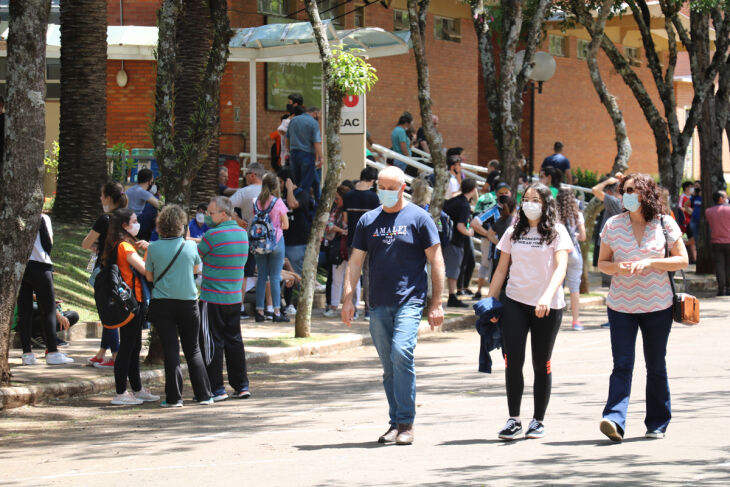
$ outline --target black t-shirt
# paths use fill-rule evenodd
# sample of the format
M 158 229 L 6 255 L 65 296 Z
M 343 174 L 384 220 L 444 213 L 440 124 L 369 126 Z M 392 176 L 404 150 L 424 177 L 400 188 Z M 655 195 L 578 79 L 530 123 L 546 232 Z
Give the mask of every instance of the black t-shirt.
M 103 214 L 97 219 L 92 227 L 92 230 L 98 233 L 99 237 L 97 241 L 97 251 L 98 259 L 96 264 L 98 267 L 101 263 L 105 243 L 109 225 L 110 216 L 107 214 Z
M 444 211 L 452 220 L 454 227 L 453 231 L 452 244 L 458 246 L 463 246 L 468 237 L 457 230 L 458 223 L 462 223 L 466 226 L 469 222 L 471 218 L 471 209 L 467 198 L 463 195 L 458 195 L 446 201 L 444 205 Z
M 294 196 L 299 204 L 298 208 L 292 210 L 288 209 L 289 228 L 283 232 L 285 243 L 286 246 L 303 245 L 307 245 L 312 219 L 311 200 L 307 192 L 300 188 L 294 188 Z M 285 189 L 281 197 L 286 202 L 287 195 Z
M 348 243 L 348 247 L 352 247 L 354 231 L 360 218 L 368 211 L 378 208 L 381 205 L 377 194 L 370 190 L 359 190 L 355 189 L 348 192 L 343 196 L 343 211 L 347 211 L 348 229 L 349 229 L 347 237 Z

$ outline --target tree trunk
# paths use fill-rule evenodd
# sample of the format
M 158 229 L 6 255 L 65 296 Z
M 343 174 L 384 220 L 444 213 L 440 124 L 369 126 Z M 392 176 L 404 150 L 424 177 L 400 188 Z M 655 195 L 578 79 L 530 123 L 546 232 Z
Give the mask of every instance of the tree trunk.
M 205 160 L 217 160 L 216 144 L 220 117 L 220 84 L 228 57 L 228 44 L 232 34 L 229 23 L 226 0 L 164 0 L 158 16 L 157 78 L 156 82 L 155 119 L 152 129 L 156 155 L 161 173 L 160 184 L 166 203 L 175 203 L 188 210 L 191 198 L 191 184 Z M 152 329 L 148 356 L 144 363 L 162 363 L 162 351 L 158 334 Z M 210 181 L 200 185 L 201 191 L 196 197 L 211 196 L 216 193 L 209 190 Z
M 435 183 L 429 209 L 434 220 L 439 219 L 445 198 L 445 193 L 449 178 L 444 155 L 442 149 L 442 136 L 434 127 L 432 119 L 432 102 L 430 90 L 430 77 L 425 48 L 425 39 L 426 17 L 430 0 L 408 0 L 409 23 L 418 79 L 418 94 L 423 130 L 428 144 L 435 173 Z
M 534 61 L 534 55 L 540 38 L 548 4 L 548 0 L 538 0 L 530 3 L 527 31 L 523 33 L 523 19 L 528 3 L 522 0 L 503 0 L 499 2 L 502 11 L 500 32 L 494 32 L 495 25 L 489 25 L 493 21 L 484 0 L 469 0 L 473 20 L 478 41 L 482 71 L 485 81 L 485 93 L 489 115 L 490 125 L 503 169 L 502 176 L 512 187 L 516 187 L 520 172 L 519 163 L 522 157 L 521 140 L 523 93 L 528 82 L 527 73 Z M 516 50 L 518 45 L 524 45 L 525 50 L 523 66 L 516 66 Z M 499 72 L 497 68 L 495 46 L 499 46 Z
M 320 244 L 329 216 L 329 212 L 334 200 L 336 189 L 340 181 L 344 165 L 341 156 L 340 129 L 343 94 L 337 86 L 333 76 L 334 69 L 332 63 L 333 57 L 325 29 L 321 21 L 316 1 L 312 0 L 304 0 L 305 9 L 311 23 L 320 54 L 322 65 L 323 80 L 326 88 L 325 99 L 326 106 L 323 111 L 326 115 L 325 129 L 327 152 L 326 162 L 327 166 L 324 185 L 312 225 L 304 258 L 302 274 L 302 288 L 295 320 L 295 337 L 309 337 L 311 332 L 311 318 Z
M 106 117 L 107 113 L 106 92 L 107 68 L 107 0 L 63 0 L 60 5 L 61 25 L 61 76 L 58 184 L 53 212 L 57 220 L 78 224 L 83 221 L 93 221 L 99 214 L 99 189 L 107 181 L 106 152 Z
M 38 231 L 43 201 L 43 192 L 45 121 L 45 102 L 46 34 L 51 0 L 12 0 L 9 6 L 9 34 L 7 42 L 7 91 L 5 123 L 5 152 L 0 164 L 0 228 L 4 229 L 0 234 L 0 280 L 3 284 L 0 294 L 0 386 L 8 386 L 11 376 L 8 362 L 10 343 L 10 328 L 19 286 Z

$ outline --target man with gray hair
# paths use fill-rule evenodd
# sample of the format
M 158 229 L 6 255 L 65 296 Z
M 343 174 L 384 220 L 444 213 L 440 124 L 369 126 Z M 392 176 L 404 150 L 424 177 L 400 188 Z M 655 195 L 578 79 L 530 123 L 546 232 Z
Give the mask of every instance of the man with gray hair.
M 245 399 L 250 397 L 244 346 L 242 340 L 239 313 L 242 300 L 241 288 L 248 251 L 248 237 L 246 231 L 233 220 L 234 210 L 230 198 L 218 196 L 211 199 L 206 213 L 206 223 L 210 228 L 203 236 L 197 248 L 203 263 L 203 272 L 201 290 L 201 347 L 211 385 L 214 401 L 220 401 L 228 398 L 223 381 L 222 371 L 224 354 L 226 360 L 229 384 L 234 388 L 233 397 Z

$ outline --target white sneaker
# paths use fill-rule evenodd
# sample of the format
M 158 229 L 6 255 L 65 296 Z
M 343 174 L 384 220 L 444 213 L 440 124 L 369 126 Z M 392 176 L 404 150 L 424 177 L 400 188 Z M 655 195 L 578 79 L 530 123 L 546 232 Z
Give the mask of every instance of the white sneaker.
M 359 320 L 360 318 L 359 312 L 357 311 L 355 311 L 355 312 L 352 319 L 355 320 Z
M 22 356 L 22 364 L 25 365 L 33 365 L 37 364 L 37 361 L 35 356 L 34 353 L 24 353 Z
M 295 316 L 297 311 L 295 307 L 291 304 L 287 306 L 284 311 L 288 316 Z
M 322 315 L 329 318 L 336 317 L 338 313 L 336 309 L 330 309 L 332 308 L 328 309 Z
M 74 362 L 74 360 L 61 352 L 55 352 L 46 354 L 46 363 L 49 365 L 58 365 L 72 363 Z
M 145 402 L 152 402 L 160 400 L 160 396 L 155 395 L 151 394 L 150 390 L 146 388 L 143 388 L 139 391 L 134 392 L 134 396 L 135 398 Z
M 121 394 L 116 394 L 113 398 L 111 402 L 112 405 L 139 405 L 143 403 L 141 399 L 136 398 L 131 392 L 127 391 Z

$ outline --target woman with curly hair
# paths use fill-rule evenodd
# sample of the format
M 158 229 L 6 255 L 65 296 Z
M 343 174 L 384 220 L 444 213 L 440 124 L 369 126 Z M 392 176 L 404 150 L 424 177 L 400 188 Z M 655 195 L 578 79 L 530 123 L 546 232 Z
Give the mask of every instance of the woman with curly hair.
M 608 397 L 600 427 L 601 432 L 617 443 L 623 439 L 632 380 L 637 332 L 641 330 L 647 374 L 646 385 L 646 412 L 645 421 L 647 438 L 663 438 L 671 417 L 670 395 L 666 366 L 666 348 L 673 319 L 672 310 L 673 296 L 668 273 L 688 266 L 688 256 L 681 237 L 682 233 L 674 219 L 667 216 L 668 210 L 653 179 L 646 174 L 630 174 L 621 181 L 619 188 L 625 212 L 609 219 L 603 227 L 598 265 L 600 272 L 613 276 L 607 302 L 613 360 L 613 370 L 610 377 Z M 670 249 L 668 258 L 665 249 Z
M 509 418 L 499 435 L 501 440 L 512 440 L 522 433 L 520 411 L 524 382 L 522 370 L 525 358 L 527 335 L 531 334 L 532 359 L 534 374 L 534 415 L 526 433 L 526 438 L 540 438 L 545 435 L 543 422 L 551 391 L 551 355 L 562 317 L 562 310 L 565 305 L 562 284 L 565 277 L 569 253 L 574 248 L 565 226 L 558 221 L 555 202 L 550 189 L 542 183 L 529 185 L 524 194 L 516 223 L 505 232 L 496 248 L 501 252 L 497 269 L 490 284 L 488 297 L 499 298 L 504 281 L 509 273 L 505 294 L 501 319 L 502 347 L 504 357 Z
M 569 255 L 564 286 L 567 286 L 570 292 L 570 301 L 572 317 L 572 329 L 580 332 L 584 329 L 580 322 L 579 310 L 580 306 L 580 286 L 583 269 L 583 259 L 579 242 L 585 241 L 586 235 L 583 215 L 578 206 L 573 189 L 564 188 L 559 190 L 557 198 L 556 197 L 559 220 L 566 228 L 573 244 L 573 250 Z
M 161 239 L 150 243 L 145 264 L 147 280 L 154 283 L 152 294 L 150 320 L 156 325 L 162 345 L 164 355 L 166 399 L 159 404 L 163 407 L 182 407 L 183 375 L 180 364 L 179 349 L 181 344 L 189 370 L 190 379 L 197 399 L 200 404 L 208 405 L 213 403 L 210 383 L 198 343 L 198 337 L 200 329 L 200 316 L 194 274 L 201 271 L 202 263 L 195 241 L 186 241 L 183 236 L 187 219 L 185 211 L 179 205 L 165 205 L 157 217 L 157 230 Z

